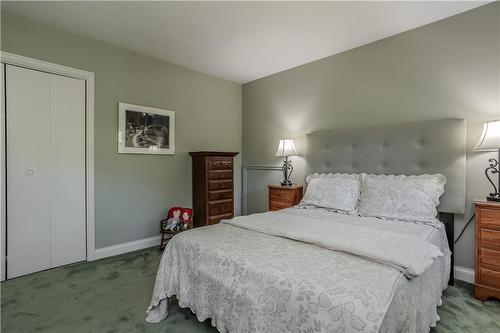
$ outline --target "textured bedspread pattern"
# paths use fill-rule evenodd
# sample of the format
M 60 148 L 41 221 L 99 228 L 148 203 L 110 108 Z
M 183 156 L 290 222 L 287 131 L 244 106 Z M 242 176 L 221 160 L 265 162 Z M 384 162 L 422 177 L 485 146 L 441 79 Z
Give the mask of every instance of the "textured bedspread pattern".
M 435 258 L 443 255 L 437 246 L 425 240 L 420 239 L 414 235 L 378 228 L 376 223 L 370 226 L 342 223 L 337 223 L 351 217 L 339 214 L 331 214 L 331 219 L 319 219 L 308 216 L 293 214 L 289 210 L 282 212 L 269 212 L 247 216 L 240 216 L 222 222 L 228 224 L 271 235 L 279 236 L 335 250 L 341 251 L 370 259 L 382 263 L 395 266 L 410 279 L 421 274 L 431 265 Z
M 322 225 L 327 221 L 309 218 L 307 213 L 297 214 L 283 211 L 281 218 L 292 222 L 297 234 L 275 235 L 283 232 L 276 224 L 273 231 L 262 225 L 264 221 L 275 224 L 264 215 L 257 217 L 255 225 L 251 226 L 251 220 L 239 219 L 232 222 L 193 230 L 175 236 L 170 242 L 164 252 L 157 275 L 151 304 L 147 312 L 147 322 L 158 322 L 168 315 L 168 296 L 176 295 L 180 306 L 190 308 L 201 321 L 211 317 L 213 325 L 223 332 L 378 332 L 395 292 L 398 281 L 404 277 L 399 268 L 400 264 L 380 264 L 393 259 L 374 260 L 366 259 L 372 255 L 357 256 L 347 253 L 347 249 L 332 251 L 329 247 L 333 247 L 328 239 L 312 237 L 299 226 L 301 221 L 313 230 L 313 225 Z M 410 241 L 422 241 L 427 238 L 422 235 Z M 423 252 L 438 255 L 432 248 Z M 406 269 L 412 265 L 407 263 L 402 266 Z M 303 237 L 302 241 L 289 239 Z M 412 274 L 419 273 L 417 268 Z M 322 235 L 328 235 L 323 229 Z M 365 229 L 362 233 L 370 234 Z M 407 249 L 400 249 L 403 254 Z

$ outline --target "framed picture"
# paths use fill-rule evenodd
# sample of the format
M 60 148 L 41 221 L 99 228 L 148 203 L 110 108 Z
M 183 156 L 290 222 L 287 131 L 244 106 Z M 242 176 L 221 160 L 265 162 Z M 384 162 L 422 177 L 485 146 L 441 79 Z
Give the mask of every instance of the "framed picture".
M 175 154 L 175 113 L 172 111 L 149 107 L 123 103 L 119 103 L 119 114 L 118 153 L 147 154 Z

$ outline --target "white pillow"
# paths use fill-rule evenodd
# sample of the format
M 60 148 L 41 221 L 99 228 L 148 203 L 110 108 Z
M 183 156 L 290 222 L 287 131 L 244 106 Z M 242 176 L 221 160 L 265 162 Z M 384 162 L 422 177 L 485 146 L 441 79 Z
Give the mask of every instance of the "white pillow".
M 312 205 L 345 212 L 351 212 L 355 210 L 357 206 L 361 187 L 361 180 L 359 175 L 353 175 L 336 173 L 338 174 L 319 174 L 309 175 L 306 179 L 308 184 L 306 192 L 300 204 L 303 205 Z
M 436 223 L 437 212 L 436 208 L 439 204 L 439 198 L 444 192 L 444 186 L 446 182 L 446 178 L 441 174 L 429 175 L 408 176 L 402 175 L 370 175 L 362 174 L 362 184 L 359 207 L 359 215 L 428 223 Z

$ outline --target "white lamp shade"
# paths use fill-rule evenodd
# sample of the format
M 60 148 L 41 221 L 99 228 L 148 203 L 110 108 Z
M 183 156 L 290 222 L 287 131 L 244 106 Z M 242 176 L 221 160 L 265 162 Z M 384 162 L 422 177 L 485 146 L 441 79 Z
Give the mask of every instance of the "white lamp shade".
M 500 120 L 496 120 L 494 121 L 490 121 L 485 123 L 484 125 L 482 134 L 478 142 L 474 148 L 474 150 L 479 151 L 491 151 L 500 149 Z
M 292 156 L 296 155 L 296 150 L 293 139 L 281 139 L 279 142 L 279 146 L 275 156 Z

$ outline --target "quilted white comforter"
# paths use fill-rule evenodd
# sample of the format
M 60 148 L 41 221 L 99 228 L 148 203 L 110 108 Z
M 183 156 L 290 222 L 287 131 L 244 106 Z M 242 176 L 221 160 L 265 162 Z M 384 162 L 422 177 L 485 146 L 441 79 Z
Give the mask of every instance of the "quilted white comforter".
M 180 306 L 190 308 L 201 321 L 211 317 L 213 325 L 221 332 L 370 332 L 425 331 L 438 319 L 435 308 L 439 303 L 447 270 L 432 265 L 444 254 L 450 255 L 440 236 L 440 242 L 431 242 L 430 237 L 437 229 L 432 226 L 337 214 L 320 209 L 288 209 L 277 212 L 258 214 L 226 221 L 219 225 L 195 229 L 175 236 L 166 247 L 159 267 L 151 304 L 147 314 L 147 322 L 158 322 L 168 315 L 168 297 L 176 294 Z M 407 298 L 416 301 L 415 310 L 390 308 L 395 296 L 402 304 Z M 412 288 L 426 286 L 429 279 L 435 279 L 425 291 Z M 415 283 L 407 279 L 415 277 Z M 439 264 L 444 267 L 442 259 Z

